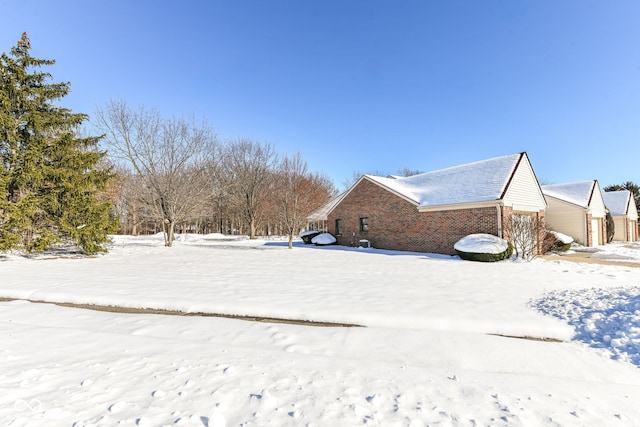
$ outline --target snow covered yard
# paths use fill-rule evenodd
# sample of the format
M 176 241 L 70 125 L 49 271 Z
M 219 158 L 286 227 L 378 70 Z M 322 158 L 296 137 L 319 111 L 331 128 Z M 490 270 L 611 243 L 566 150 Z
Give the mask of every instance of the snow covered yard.
M 640 417 L 640 268 L 539 260 L 529 262 L 474 263 L 437 255 L 302 245 L 288 251 L 286 242 L 237 240 L 182 236 L 174 248 L 165 248 L 160 237 L 118 237 L 110 254 L 88 259 L 28 259 L 9 255 L 0 261 L 0 297 L 352 323 L 366 328 L 316 328 L 306 326 L 249 322 L 222 318 L 106 313 L 18 301 L 0 302 L 0 424 L 14 426 L 111 425 L 276 426 L 286 425 L 481 426 L 521 425 L 568 426 L 633 425 Z M 619 244 L 603 247 L 597 257 L 640 262 L 640 249 Z M 501 335 L 560 339 L 561 343 L 507 338 Z

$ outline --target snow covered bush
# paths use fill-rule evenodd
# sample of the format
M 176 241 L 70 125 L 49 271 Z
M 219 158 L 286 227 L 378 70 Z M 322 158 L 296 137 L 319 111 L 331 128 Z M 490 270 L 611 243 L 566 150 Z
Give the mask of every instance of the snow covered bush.
M 312 239 L 320 234 L 320 232 L 316 230 L 310 230 L 300 234 L 300 238 L 302 239 L 305 244 L 310 244 L 312 243 Z
M 570 249 L 571 245 L 574 241 L 573 238 L 562 233 L 550 230 L 548 230 L 545 236 L 543 246 L 543 252 L 564 252 Z
M 311 239 L 311 243 L 312 243 L 318 246 L 335 244 L 337 241 L 335 237 L 332 234 L 328 233 L 321 233 Z
M 465 260 L 487 262 L 499 261 L 510 257 L 513 252 L 513 247 L 511 243 L 497 236 L 488 234 L 471 234 L 459 240 L 454 246 L 455 251 L 461 258 Z

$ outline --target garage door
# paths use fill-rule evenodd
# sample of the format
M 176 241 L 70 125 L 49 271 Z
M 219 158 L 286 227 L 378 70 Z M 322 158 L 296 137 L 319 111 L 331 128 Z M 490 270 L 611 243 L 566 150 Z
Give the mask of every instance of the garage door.
M 627 239 L 626 220 L 623 218 L 615 218 L 614 221 L 615 230 L 614 235 L 614 240 L 617 241 L 624 241 Z

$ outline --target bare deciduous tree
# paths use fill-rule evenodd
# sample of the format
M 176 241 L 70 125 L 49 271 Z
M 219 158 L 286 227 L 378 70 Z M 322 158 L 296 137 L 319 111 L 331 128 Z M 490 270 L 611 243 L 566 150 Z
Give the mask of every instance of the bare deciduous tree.
M 544 225 L 540 219 L 536 215 L 516 214 L 512 214 L 507 221 L 507 238 L 512 243 L 516 256 L 525 260 L 531 260 L 537 255 L 539 243 L 541 239 L 541 235 L 544 231 Z
M 276 186 L 277 202 L 276 206 L 278 210 L 280 223 L 288 236 L 288 247 L 292 249 L 293 236 L 301 232 L 306 225 L 308 215 L 314 210 L 326 203 L 332 193 L 333 186 L 329 180 L 322 176 L 309 173 L 307 169 L 307 164 L 302 158 L 300 152 L 291 157 L 285 156 L 282 160 L 276 175 Z
M 404 177 L 408 177 L 424 173 L 424 171 L 421 171 L 416 169 L 412 169 L 408 167 L 404 167 L 404 168 L 398 170 L 397 174 L 400 176 Z
M 212 161 L 216 140 L 215 134 L 206 122 L 198 123 L 193 119 L 175 118 L 164 119 L 157 111 L 141 108 L 137 111 L 131 110 L 123 101 L 111 101 L 97 112 L 98 125 L 105 134 L 105 140 L 111 152 L 129 164 L 137 176 L 142 179 L 152 198 L 151 204 L 163 226 L 166 246 L 171 246 L 174 239 L 175 225 L 189 217 L 211 198 L 212 194 L 214 174 L 212 168 L 216 164 Z
M 136 236 L 139 234 L 139 228 L 145 221 L 149 221 L 151 216 L 150 205 L 148 204 L 149 196 L 143 181 L 137 174 L 132 173 L 129 169 L 120 166 L 116 168 L 116 184 L 118 196 L 117 200 L 113 202 L 113 207 L 121 222 L 120 228 L 122 232 Z
M 248 225 L 251 239 L 255 239 L 257 227 L 262 218 L 266 198 L 270 196 L 269 192 L 270 184 L 278 157 L 272 145 L 266 143 L 262 144 L 249 139 L 241 139 L 228 145 L 224 151 L 222 166 L 222 175 L 224 182 L 224 186 L 234 198 L 241 211 L 243 219 Z

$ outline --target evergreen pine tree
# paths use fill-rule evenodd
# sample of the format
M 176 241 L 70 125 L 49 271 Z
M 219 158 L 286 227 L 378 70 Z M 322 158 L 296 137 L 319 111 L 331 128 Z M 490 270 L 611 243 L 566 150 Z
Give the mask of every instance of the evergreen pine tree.
M 115 228 L 115 221 L 109 217 L 110 202 L 100 197 L 112 176 L 112 172 L 96 166 L 105 153 L 97 150 L 98 137 L 79 137 L 79 128 L 89 117 L 85 114 L 78 114 L 54 104 L 69 93 L 70 83 L 50 83 L 52 76 L 48 73 L 40 71 L 41 67 L 55 64 L 54 60 L 37 59 L 30 56 L 31 44 L 25 32 L 10 54 L 2 53 L 0 62 L 0 250 L 19 249 L 30 251 L 41 251 L 59 243 L 75 243 L 85 254 L 103 251 L 109 235 Z

